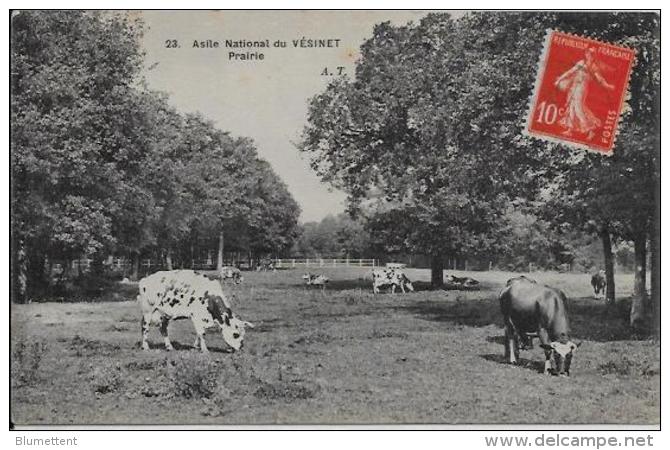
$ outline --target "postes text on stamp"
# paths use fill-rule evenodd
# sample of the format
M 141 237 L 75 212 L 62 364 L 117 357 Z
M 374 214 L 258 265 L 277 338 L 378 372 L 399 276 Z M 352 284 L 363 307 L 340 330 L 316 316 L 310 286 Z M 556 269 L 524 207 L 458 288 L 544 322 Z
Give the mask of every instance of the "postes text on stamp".
M 635 50 L 557 31 L 549 30 L 540 62 L 533 96 L 526 121 L 525 134 L 542 139 L 611 155 L 615 144 L 617 128 L 627 92 L 630 74 L 635 60 Z

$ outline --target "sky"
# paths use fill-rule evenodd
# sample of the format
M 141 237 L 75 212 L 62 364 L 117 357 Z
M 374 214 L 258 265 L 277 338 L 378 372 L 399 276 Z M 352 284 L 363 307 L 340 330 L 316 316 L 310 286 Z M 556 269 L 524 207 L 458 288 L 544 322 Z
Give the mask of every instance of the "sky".
M 331 74 L 343 66 L 342 72 L 352 77 L 360 45 L 371 35 L 374 24 L 385 21 L 400 24 L 419 20 L 426 11 L 145 11 L 140 13 L 145 23 L 144 46 L 146 53 L 145 76 L 150 88 L 168 93 L 172 105 L 182 112 L 198 112 L 232 135 L 251 137 L 256 143 L 260 156 L 271 164 L 302 208 L 301 221 L 317 221 L 329 214 L 336 214 L 344 210 L 344 193 L 331 189 L 319 180 L 295 146 L 305 125 L 309 98 L 323 90 L 332 77 L 321 75 L 326 67 Z M 292 40 L 309 39 L 340 39 L 338 48 L 294 48 Z M 266 49 L 233 49 L 224 47 L 226 39 L 255 41 L 268 39 L 271 47 Z M 264 53 L 263 61 L 237 61 L 229 59 L 229 51 L 256 51 Z M 193 48 L 193 41 L 209 40 L 219 41 L 219 48 Z M 179 48 L 167 48 L 167 40 L 177 40 Z M 272 47 L 277 40 L 286 41 L 286 48 Z

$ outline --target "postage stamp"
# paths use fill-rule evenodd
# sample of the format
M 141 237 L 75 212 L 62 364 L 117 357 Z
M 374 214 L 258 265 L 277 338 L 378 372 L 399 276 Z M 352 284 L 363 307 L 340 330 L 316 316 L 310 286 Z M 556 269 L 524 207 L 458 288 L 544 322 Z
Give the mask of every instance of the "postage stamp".
M 626 99 L 630 74 L 635 60 L 635 50 L 549 29 L 540 62 L 534 91 L 526 121 L 525 134 L 545 140 L 562 143 L 575 147 L 611 155 L 615 144 L 618 124 Z

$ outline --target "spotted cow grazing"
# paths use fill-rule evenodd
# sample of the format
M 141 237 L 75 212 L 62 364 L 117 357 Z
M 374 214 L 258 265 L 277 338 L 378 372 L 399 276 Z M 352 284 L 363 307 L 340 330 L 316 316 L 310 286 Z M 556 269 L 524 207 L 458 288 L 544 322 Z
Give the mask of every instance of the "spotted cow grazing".
M 373 287 L 373 293 L 377 294 L 380 292 L 380 288 L 390 288 L 392 293 L 395 293 L 396 288 L 400 288 L 403 293 L 406 293 L 405 287 L 410 291 L 414 291 L 412 283 L 402 270 L 390 268 L 384 268 L 382 269 L 376 269 L 372 271 Z
M 216 327 L 220 328 L 224 341 L 234 350 L 239 350 L 242 346 L 246 327 L 253 328 L 253 324 L 239 319 L 232 311 L 228 297 L 224 293 L 220 283 L 192 270 L 160 271 L 139 281 L 139 294 L 137 299 L 142 311 L 142 349 L 149 350 L 147 339 L 150 325 L 159 325 L 161 334 L 164 339 L 166 350 L 173 350 L 168 334 L 168 325 L 171 320 L 191 318 L 197 335 L 194 347 L 200 346 L 202 352 L 208 352 L 204 337 L 206 329 Z
M 573 343 L 569 338 L 569 327 L 566 306 L 567 299 L 564 293 L 557 289 L 542 285 L 528 278 L 521 276 L 509 280 L 500 293 L 499 299 L 505 326 L 505 357 L 511 363 L 517 363 L 519 356 L 519 339 L 527 339 L 531 333 L 536 333 L 541 342 L 541 346 L 545 351 L 545 375 L 553 372 L 559 375 L 569 375 L 574 352 L 580 344 Z
M 591 284 L 594 290 L 594 295 L 598 298 L 601 294 L 603 295 L 605 294 L 606 284 L 606 274 L 604 270 L 600 270 L 591 276 Z
M 219 272 L 219 277 L 221 281 L 229 280 L 236 284 L 242 283 L 243 279 L 240 269 L 230 266 L 223 266 Z

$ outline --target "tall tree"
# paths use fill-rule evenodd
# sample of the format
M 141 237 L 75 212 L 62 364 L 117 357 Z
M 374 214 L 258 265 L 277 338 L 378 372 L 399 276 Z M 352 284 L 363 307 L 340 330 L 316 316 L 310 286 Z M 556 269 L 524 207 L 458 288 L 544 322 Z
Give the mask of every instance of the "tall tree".
M 38 287 L 43 279 L 45 257 L 61 256 L 69 259 L 82 253 L 93 254 L 116 243 L 113 233 L 114 211 L 118 211 L 123 198 L 119 188 L 120 172 L 134 169 L 139 162 L 137 156 L 142 150 L 142 140 L 133 126 L 141 113 L 135 107 L 134 83 L 141 65 L 141 54 L 138 43 L 141 32 L 139 25 L 120 16 L 78 11 L 20 11 L 12 15 L 11 30 L 12 35 L 10 93 L 11 97 L 12 237 L 13 249 L 27 254 L 27 288 Z M 19 265 L 12 276 L 16 280 L 24 277 Z M 25 293 L 14 291 L 21 298 Z
M 386 22 L 375 27 L 372 37 L 363 45 L 354 80 L 338 79 L 312 101 L 301 149 L 312 156 L 312 166 L 323 179 L 347 191 L 353 207 L 376 192 L 404 220 L 416 221 L 408 230 L 420 230 L 422 238 L 415 248 L 434 255 L 433 282 L 438 285 L 441 269 L 438 256 L 446 252 L 482 250 L 497 243 L 495 232 L 502 205 L 512 200 L 529 202 L 551 189 L 557 189 L 572 197 L 589 192 L 590 185 L 611 178 L 611 173 L 599 167 L 620 164 L 614 172 L 639 167 L 641 172 L 650 175 L 648 163 L 638 165 L 634 160 L 654 161 L 656 149 L 648 146 L 631 159 L 631 152 L 624 150 L 626 138 L 623 132 L 617 155 L 608 162 L 601 157 L 523 137 L 522 128 L 547 27 L 637 47 L 641 56 L 631 82 L 631 111 L 644 136 L 658 136 L 656 95 L 658 83 L 658 15 L 645 13 L 484 13 L 469 13 L 455 21 L 445 14 L 430 14 L 418 24 L 394 27 Z M 616 223 L 601 223 L 601 235 L 611 237 L 612 230 L 638 228 L 630 220 L 640 215 L 631 210 L 615 218 Z M 634 182 L 626 186 L 648 199 L 649 191 Z M 580 173 L 591 174 L 582 186 L 565 180 L 577 181 Z M 625 203 L 649 211 L 649 201 Z M 585 215 L 585 221 L 598 221 L 599 215 Z M 586 205 L 585 212 L 604 210 Z M 613 289 L 613 270 L 607 271 Z M 457 248 L 444 248 L 444 243 Z
M 491 244 L 503 192 L 492 188 L 477 165 L 476 153 L 465 151 L 455 137 L 448 121 L 433 128 L 434 116 L 446 117 L 458 95 L 460 80 L 453 76 L 461 65 L 460 44 L 455 34 L 455 26 L 448 15 L 431 15 L 416 27 L 393 27 L 388 22 L 376 26 L 372 37 L 363 44 L 354 82 L 344 78 L 335 81 L 311 102 L 308 120 L 299 149 L 311 155 L 312 165 L 320 176 L 348 193 L 352 211 L 366 210 L 368 215 L 399 216 L 401 221 L 386 221 L 387 225 L 411 231 L 401 239 L 406 249 L 432 255 L 432 286 L 441 287 L 445 255 L 463 253 Z M 369 197 L 377 197 L 373 202 L 363 202 Z

